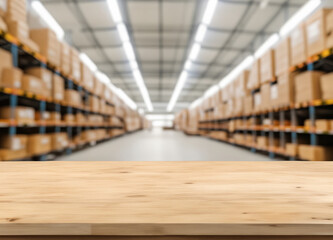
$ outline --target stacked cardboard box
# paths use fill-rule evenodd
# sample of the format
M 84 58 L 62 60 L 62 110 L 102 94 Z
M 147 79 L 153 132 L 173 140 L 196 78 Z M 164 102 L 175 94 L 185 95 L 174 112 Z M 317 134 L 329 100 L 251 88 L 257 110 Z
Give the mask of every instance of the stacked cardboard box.
M 52 133 L 51 135 L 50 133 L 51 143 L 51 147 L 52 151 L 59 151 L 64 149 L 69 146 L 69 141 L 67 133 Z
M 7 9 L 5 15 L 5 21 L 6 21 L 9 33 L 16 37 L 18 40 L 27 46 L 32 50 L 36 52 L 40 50 L 38 46 L 34 41 L 30 39 L 29 34 L 29 27 L 27 23 L 27 16 L 26 1 L 24 0 L 7 0 Z
M 333 99 L 333 73 L 329 73 L 329 74 L 322 75 L 320 81 L 320 88 L 323 100 L 328 100 Z
M 81 82 L 82 84 L 87 90 L 92 91 L 93 91 L 94 83 L 94 76 L 92 72 L 88 66 L 86 66 L 82 61 L 80 66 L 81 70 Z
M 70 51 L 70 74 L 73 79 L 76 83 L 80 83 L 81 81 L 81 63 L 78 51 L 73 48 L 71 48 Z
M 306 145 L 301 144 L 298 148 L 299 149 L 298 154 L 300 158 L 300 159 L 312 161 L 326 161 L 333 160 L 333 151 L 331 147 L 320 146 L 316 146 Z
M 33 108 L 29 107 L 17 106 L 16 108 L 12 109 L 12 108 L 8 106 L 9 107 L 1 107 L 0 110 L 0 119 L 15 120 L 16 120 L 17 124 L 34 124 L 35 120 L 35 111 Z
M 309 102 L 315 100 L 321 99 L 320 80 L 320 79 L 323 74 L 322 72 L 314 71 L 308 71 L 303 73 L 302 73 L 295 76 L 295 102 L 298 103 Z
M 56 34 L 51 30 L 47 28 L 44 28 L 40 29 L 36 29 L 30 30 L 30 35 L 31 39 L 37 43 L 40 49 L 40 53 L 47 58 L 47 61 L 51 64 L 58 68 L 60 67 L 61 51 L 60 47 L 60 43 L 57 38 Z
M 21 159 L 27 157 L 27 136 L 25 135 L 20 135 L 10 136 L 6 135 L 0 137 L 0 160 L 10 160 Z
M 25 72 L 30 75 L 35 77 L 43 81 L 44 82 L 43 87 L 45 88 L 41 89 L 40 89 L 44 96 L 50 99 L 52 98 L 52 78 L 53 76 L 52 72 L 45 68 L 37 67 L 33 67 L 35 68 L 28 68 Z
M 66 89 L 65 92 L 65 100 L 66 104 L 67 104 L 74 107 L 81 108 L 82 106 L 82 101 L 80 93 L 78 91 L 69 89 Z
M 260 83 L 262 84 L 273 81 L 275 76 L 275 51 L 272 49 L 270 49 L 261 57 L 260 62 Z
M 61 52 L 60 57 L 60 67 L 63 74 L 67 76 L 68 75 L 70 74 L 71 68 L 71 57 L 70 59 L 71 53 L 71 48 L 68 44 L 64 42 L 60 42 L 60 48 Z
M 51 151 L 52 150 L 51 139 L 49 135 L 37 134 L 32 134 L 34 135 L 29 135 L 28 140 L 28 153 L 31 155 L 38 155 L 47 153 Z
M 0 65 L 0 87 L 11 88 L 20 89 L 22 86 L 22 74 L 23 76 L 22 70 L 13 67 L 13 61 L 11 53 L 2 49 L 0 49 L 0 60 L 1 58 Z
M 257 59 L 253 64 L 251 68 L 247 85 L 247 89 L 250 90 L 254 90 L 259 88 L 260 86 L 261 80 L 261 76 L 260 72 L 261 66 L 260 68 L 261 64 L 260 59 Z
M 308 55 L 307 50 L 307 43 L 306 38 L 305 25 L 301 24 L 293 31 L 290 37 L 291 53 L 291 62 L 292 66 L 295 66 L 304 63 L 306 60 Z

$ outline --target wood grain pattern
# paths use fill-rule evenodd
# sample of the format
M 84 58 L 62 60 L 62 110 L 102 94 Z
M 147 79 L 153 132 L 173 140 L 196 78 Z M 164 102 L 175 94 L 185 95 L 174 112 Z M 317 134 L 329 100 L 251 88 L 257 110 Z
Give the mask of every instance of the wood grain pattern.
M 1 237 L 0 235 L 0 240 L 332 240 L 333 238 L 332 236 L 130 236 L 132 237 L 124 236 L 5 236 Z
M 102 235 L 127 236 L 228 235 L 333 235 L 333 163 L 328 162 L 142 162 L 4 162 L 0 164 L 0 235 Z

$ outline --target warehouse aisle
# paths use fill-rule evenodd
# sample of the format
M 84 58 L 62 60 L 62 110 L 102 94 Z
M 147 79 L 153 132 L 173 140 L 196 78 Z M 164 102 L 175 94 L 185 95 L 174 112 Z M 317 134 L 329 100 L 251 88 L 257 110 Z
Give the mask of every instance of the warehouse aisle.
M 136 133 L 115 139 L 88 149 L 72 154 L 72 155 L 60 158 L 59 160 L 74 161 L 161 161 L 241 161 L 267 161 L 271 159 L 262 155 L 252 153 L 244 149 L 201 137 L 189 137 L 180 132 L 170 131 L 161 131 L 155 130 L 153 131 L 145 131 Z

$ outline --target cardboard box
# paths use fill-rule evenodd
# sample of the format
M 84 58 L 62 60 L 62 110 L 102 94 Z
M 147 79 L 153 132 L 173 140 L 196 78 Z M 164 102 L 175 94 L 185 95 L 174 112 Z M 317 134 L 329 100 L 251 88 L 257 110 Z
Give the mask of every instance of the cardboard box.
M 267 149 L 269 144 L 269 142 L 268 137 L 264 136 L 258 136 L 256 140 L 257 144 L 257 148 L 262 149 Z
M 286 72 L 283 74 L 278 76 L 278 105 L 281 106 L 289 106 L 294 104 L 295 100 L 294 80 L 294 75 L 289 73 L 290 72 Z
M 29 39 L 29 28 L 26 22 L 22 21 L 9 21 L 11 22 L 7 22 L 8 30 L 10 34 L 11 34 L 19 40 L 23 42 L 25 41 L 23 40 Z
M 35 114 L 35 120 L 38 121 L 50 122 L 51 120 L 51 113 L 47 111 L 42 112 L 38 111 Z
M 304 160 L 315 161 L 328 161 L 333 160 L 333 150 L 331 147 L 317 146 L 305 145 L 301 144 L 303 145 L 299 145 L 299 155 L 300 159 Z
M 81 81 L 81 71 L 80 60 L 78 51 L 77 51 L 73 48 L 71 48 L 70 53 L 70 74 L 73 79 L 76 83 L 80 83 Z
M 296 28 L 291 34 L 290 38 L 291 50 L 291 62 L 292 66 L 295 66 L 300 64 L 306 62 L 308 53 L 307 52 L 307 42 L 306 37 L 305 26 L 306 25 L 302 24 Z
M 27 107 L 17 106 L 16 108 L 12 109 L 12 108 L 8 106 L 6 107 L 1 107 L 0 110 L 0 119 L 4 119 L 11 120 L 9 119 L 16 120 L 18 124 L 33 124 L 35 121 L 35 111 L 33 108 Z M 13 112 L 13 116 L 11 115 Z
M 333 129 L 329 128 L 331 127 L 330 122 L 330 120 L 324 119 L 319 119 L 315 121 L 315 127 L 317 131 L 320 131 L 327 132 Z
M 62 150 L 69 146 L 69 141 L 67 133 L 52 133 L 54 134 L 50 134 L 51 140 L 51 145 L 52 151 L 57 151 Z
M 271 88 L 270 83 L 266 83 L 261 86 L 261 110 L 265 111 L 270 109 L 271 107 Z
M 5 15 L 6 21 L 18 20 L 19 21 L 26 22 L 27 20 L 27 14 L 26 1 L 24 0 L 16 1 L 18 0 L 7 0 L 6 2 L 7 6 L 5 7 L 7 7 Z
M 261 110 L 262 105 L 262 101 L 261 98 L 262 100 L 261 94 L 262 93 L 258 92 L 253 95 L 254 107 L 254 112 L 257 113 L 261 111 L 262 109 Z
M 2 73 L 0 81 L 0 87 L 11 88 L 17 89 L 21 89 L 22 85 L 22 81 L 23 71 L 18 68 L 11 67 L 9 68 L 4 68 L 2 69 Z
M 46 97 L 49 95 L 48 91 L 45 91 L 47 88 L 44 82 L 40 79 L 34 76 L 30 75 L 24 74 L 22 78 L 22 90 L 33 93 L 37 95 L 43 96 Z
M 73 114 L 65 114 L 63 118 L 64 122 L 69 123 L 70 123 L 70 124 L 75 122 L 75 115 Z
M 55 33 L 51 30 L 47 28 L 42 28 L 44 29 L 36 29 L 30 30 L 30 38 L 39 46 L 41 54 L 46 57 L 48 62 L 57 67 L 60 67 L 60 56 L 61 58 L 60 44 Z
M 65 98 L 65 83 L 63 78 L 55 74 L 53 74 L 52 77 L 53 78 L 52 85 L 53 83 L 52 92 L 52 99 L 55 101 L 63 101 Z
M 298 156 L 298 145 L 296 144 L 291 143 L 287 143 L 286 145 L 285 152 L 287 156 L 296 157 Z
M 311 16 L 306 22 L 306 26 L 307 46 L 307 57 L 311 57 L 322 52 L 326 47 L 326 16 L 333 10 L 331 9 L 320 9 L 312 15 Z
M 292 66 L 291 61 L 291 42 L 289 37 L 285 39 L 284 39 L 278 43 L 278 44 L 275 51 L 275 76 L 279 76 L 289 71 L 290 67 Z
M 23 159 L 27 157 L 28 157 L 27 151 L 26 149 L 14 151 L 15 150 L 1 149 L 0 150 L 0 160 L 5 161 L 18 160 Z
M 40 94 L 48 98 L 52 98 L 52 72 L 45 68 L 37 67 L 32 67 L 34 68 L 29 68 L 25 70 L 26 73 L 39 79 L 43 81 L 46 88 L 44 89 L 43 90 L 43 94 Z
M 276 108 L 279 106 L 279 94 L 278 90 L 279 92 L 278 84 L 274 84 L 270 86 L 270 105 L 271 105 L 269 109 Z
M 261 67 L 260 66 L 260 59 L 257 59 L 253 64 L 250 71 L 247 86 L 247 88 L 249 91 L 257 89 L 260 87 L 261 80 L 260 75 L 261 77 L 260 71 Z
M 87 90 L 92 91 L 93 91 L 93 82 L 94 76 L 92 72 L 88 66 L 86 66 L 82 61 L 81 63 L 81 82 L 82 84 Z
M 51 139 L 49 135 L 37 134 L 33 134 L 35 135 L 29 135 L 28 140 L 28 153 L 32 155 L 38 155 L 47 153 L 51 151 Z
M 0 60 L 1 58 L 0 65 L 0 76 L 2 76 L 2 72 L 4 68 L 9 69 L 13 67 L 13 61 L 12 56 L 10 52 L 2 49 L 0 49 Z
M 235 86 L 235 96 L 236 98 L 240 97 L 244 97 L 249 95 L 251 92 L 247 89 L 247 85 L 249 77 L 250 72 L 246 70 L 245 70 L 234 80 Z
M 325 19 L 326 25 L 325 33 L 326 41 L 326 48 L 332 48 L 333 46 L 333 10 L 326 15 L 326 21 Z
M 321 76 L 320 83 L 320 87 L 322 95 L 322 99 L 325 100 L 329 100 L 333 99 L 333 73 L 328 73 L 330 74 L 325 74 Z
M 93 112 L 99 112 L 99 99 L 96 97 L 92 97 L 92 95 L 89 99 L 90 110 Z
M 71 58 L 70 60 L 71 52 L 71 48 L 68 44 L 64 42 L 60 42 L 61 52 L 61 56 L 60 67 L 63 74 L 68 75 L 70 74 L 71 66 Z
M 323 74 L 322 72 L 314 71 L 309 71 L 302 73 L 295 76 L 295 102 L 298 103 L 309 102 L 315 100 L 321 99 L 320 79 Z
M 68 105 L 73 106 L 78 108 L 82 107 L 82 101 L 81 96 L 78 91 L 74 90 L 66 89 L 65 92 L 65 101 Z
M 12 151 L 26 150 L 27 146 L 27 135 L 21 135 L 17 134 L 14 136 L 10 136 L 8 135 L 4 136 L 0 136 L 0 147 L 1 149 L 14 150 Z
M 248 95 L 250 96 L 246 96 L 244 99 L 244 114 L 247 115 L 251 115 L 253 111 L 253 99 L 252 95 Z
M 79 124 L 86 123 L 87 121 L 87 120 L 84 114 L 80 113 L 76 113 L 78 114 L 75 114 L 75 122 Z
M 7 25 L 3 19 L 2 18 L 1 16 L 0 18 L 0 30 L 1 30 L 5 32 L 9 31 L 8 30 Z
M 50 115 L 50 120 L 54 122 L 60 122 L 61 120 L 61 114 L 58 112 L 51 112 Z
M 98 78 L 94 77 L 94 92 L 97 96 L 102 97 L 103 95 L 103 84 Z
M 273 49 L 269 49 L 260 59 L 260 83 L 263 84 L 267 82 L 272 82 L 275 77 L 275 52 Z

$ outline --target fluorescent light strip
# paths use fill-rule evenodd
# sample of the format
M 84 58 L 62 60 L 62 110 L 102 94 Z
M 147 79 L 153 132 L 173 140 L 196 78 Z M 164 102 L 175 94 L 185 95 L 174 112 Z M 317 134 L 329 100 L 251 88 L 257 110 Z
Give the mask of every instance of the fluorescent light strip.
M 189 59 L 193 61 L 197 59 L 195 58 L 197 58 L 201 48 L 201 45 L 197 43 L 194 43 L 190 52 Z
M 167 110 L 168 111 L 172 111 L 177 101 L 188 75 L 186 71 L 189 70 L 192 64 L 191 60 L 192 61 L 196 60 L 198 56 L 201 49 L 201 45 L 200 44 L 203 40 L 207 31 L 207 25 L 209 25 L 211 21 L 218 3 L 218 0 L 209 0 L 206 6 L 206 8 L 203 15 L 202 22 L 199 26 L 196 33 L 194 41 L 196 41 L 195 42 L 192 47 L 190 53 L 186 62 L 184 66 L 184 68 L 179 78 L 176 86 L 173 93 L 168 105 Z
M 223 88 L 231 82 L 243 71 L 253 64 L 254 60 L 254 57 L 251 55 L 247 57 L 236 67 L 226 76 L 221 80 L 219 84 L 220 88 Z
M 203 100 L 203 98 L 200 98 L 196 100 L 192 103 L 191 104 L 189 108 L 191 109 L 195 108 L 201 104 Z
M 133 74 L 133 76 L 138 86 L 144 101 L 148 110 L 149 111 L 153 111 L 153 106 L 147 89 L 143 79 L 137 63 L 134 50 L 132 44 L 131 44 L 129 35 L 125 24 L 124 23 L 122 18 L 117 0 L 107 0 L 110 12 L 115 23 L 116 23 L 118 32 L 122 41 L 124 50 L 127 57 L 129 61 L 129 64 L 132 70 Z
M 139 70 L 135 70 L 133 73 L 134 79 L 135 79 L 138 86 L 140 90 L 145 103 L 147 107 L 148 111 L 153 111 L 153 107 L 150 99 L 149 94 L 146 87 L 140 71 Z
M 172 111 L 178 99 L 182 89 L 187 79 L 188 75 L 189 74 L 185 71 L 182 71 L 182 72 L 179 78 L 176 86 L 169 103 L 167 109 L 168 112 Z
M 120 36 L 122 42 L 128 42 L 130 40 L 129 37 L 127 29 L 124 23 L 120 23 L 117 25 L 117 29 Z
M 80 53 L 80 58 L 93 72 L 97 71 L 98 68 L 97 67 L 93 61 L 87 56 L 88 55 L 84 53 Z
M 211 87 L 205 92 L 204 97 L 207 98 L 211 96 L 217 92 L 218 92 L 220 88 L 219 85 L 214 85 Z
M 111 17 L 112 15 L 113 20 L 116 24 L 121 22 L 123 21 L 122 18 L 119 7 L 117 0 L 107 0 L 107 4 L 111 13 Z
M 320 0 L 310 0 L 295 13 L 281 28 L 279 33 L 282 37 L 286 36 L 299 24 L 307 17 L 320 5 L 322 1 Z
M 195 40 L 196 42 L 201 43 L 203 40 L 205 36 L 207 30 L 207 26 L 202 24 L 200 24 L 197 31 L 195 38 Z
M 215 11 L 218 1 L 219 0 L 209 0 L 209 2 L 208 2 L 203 16 L 202 23 L 207 24 L 205 25 L 209 25 L 211 21 Z
M 254 54 L 255 58 L 259 58 L 267 51 L 275 45 L 279 40 L 279 34 L 275 33 L 276 34 L 271 35 L 258 49 Z
M 46 9 L 42 3 L 40 1 L 36 0 L 31 3 L 32 7 L 36 12 L 57 35 L 58 39 L 62 40 L 63 39 L 65 34 L 63 29 L 61 27 L 53 17 Z

